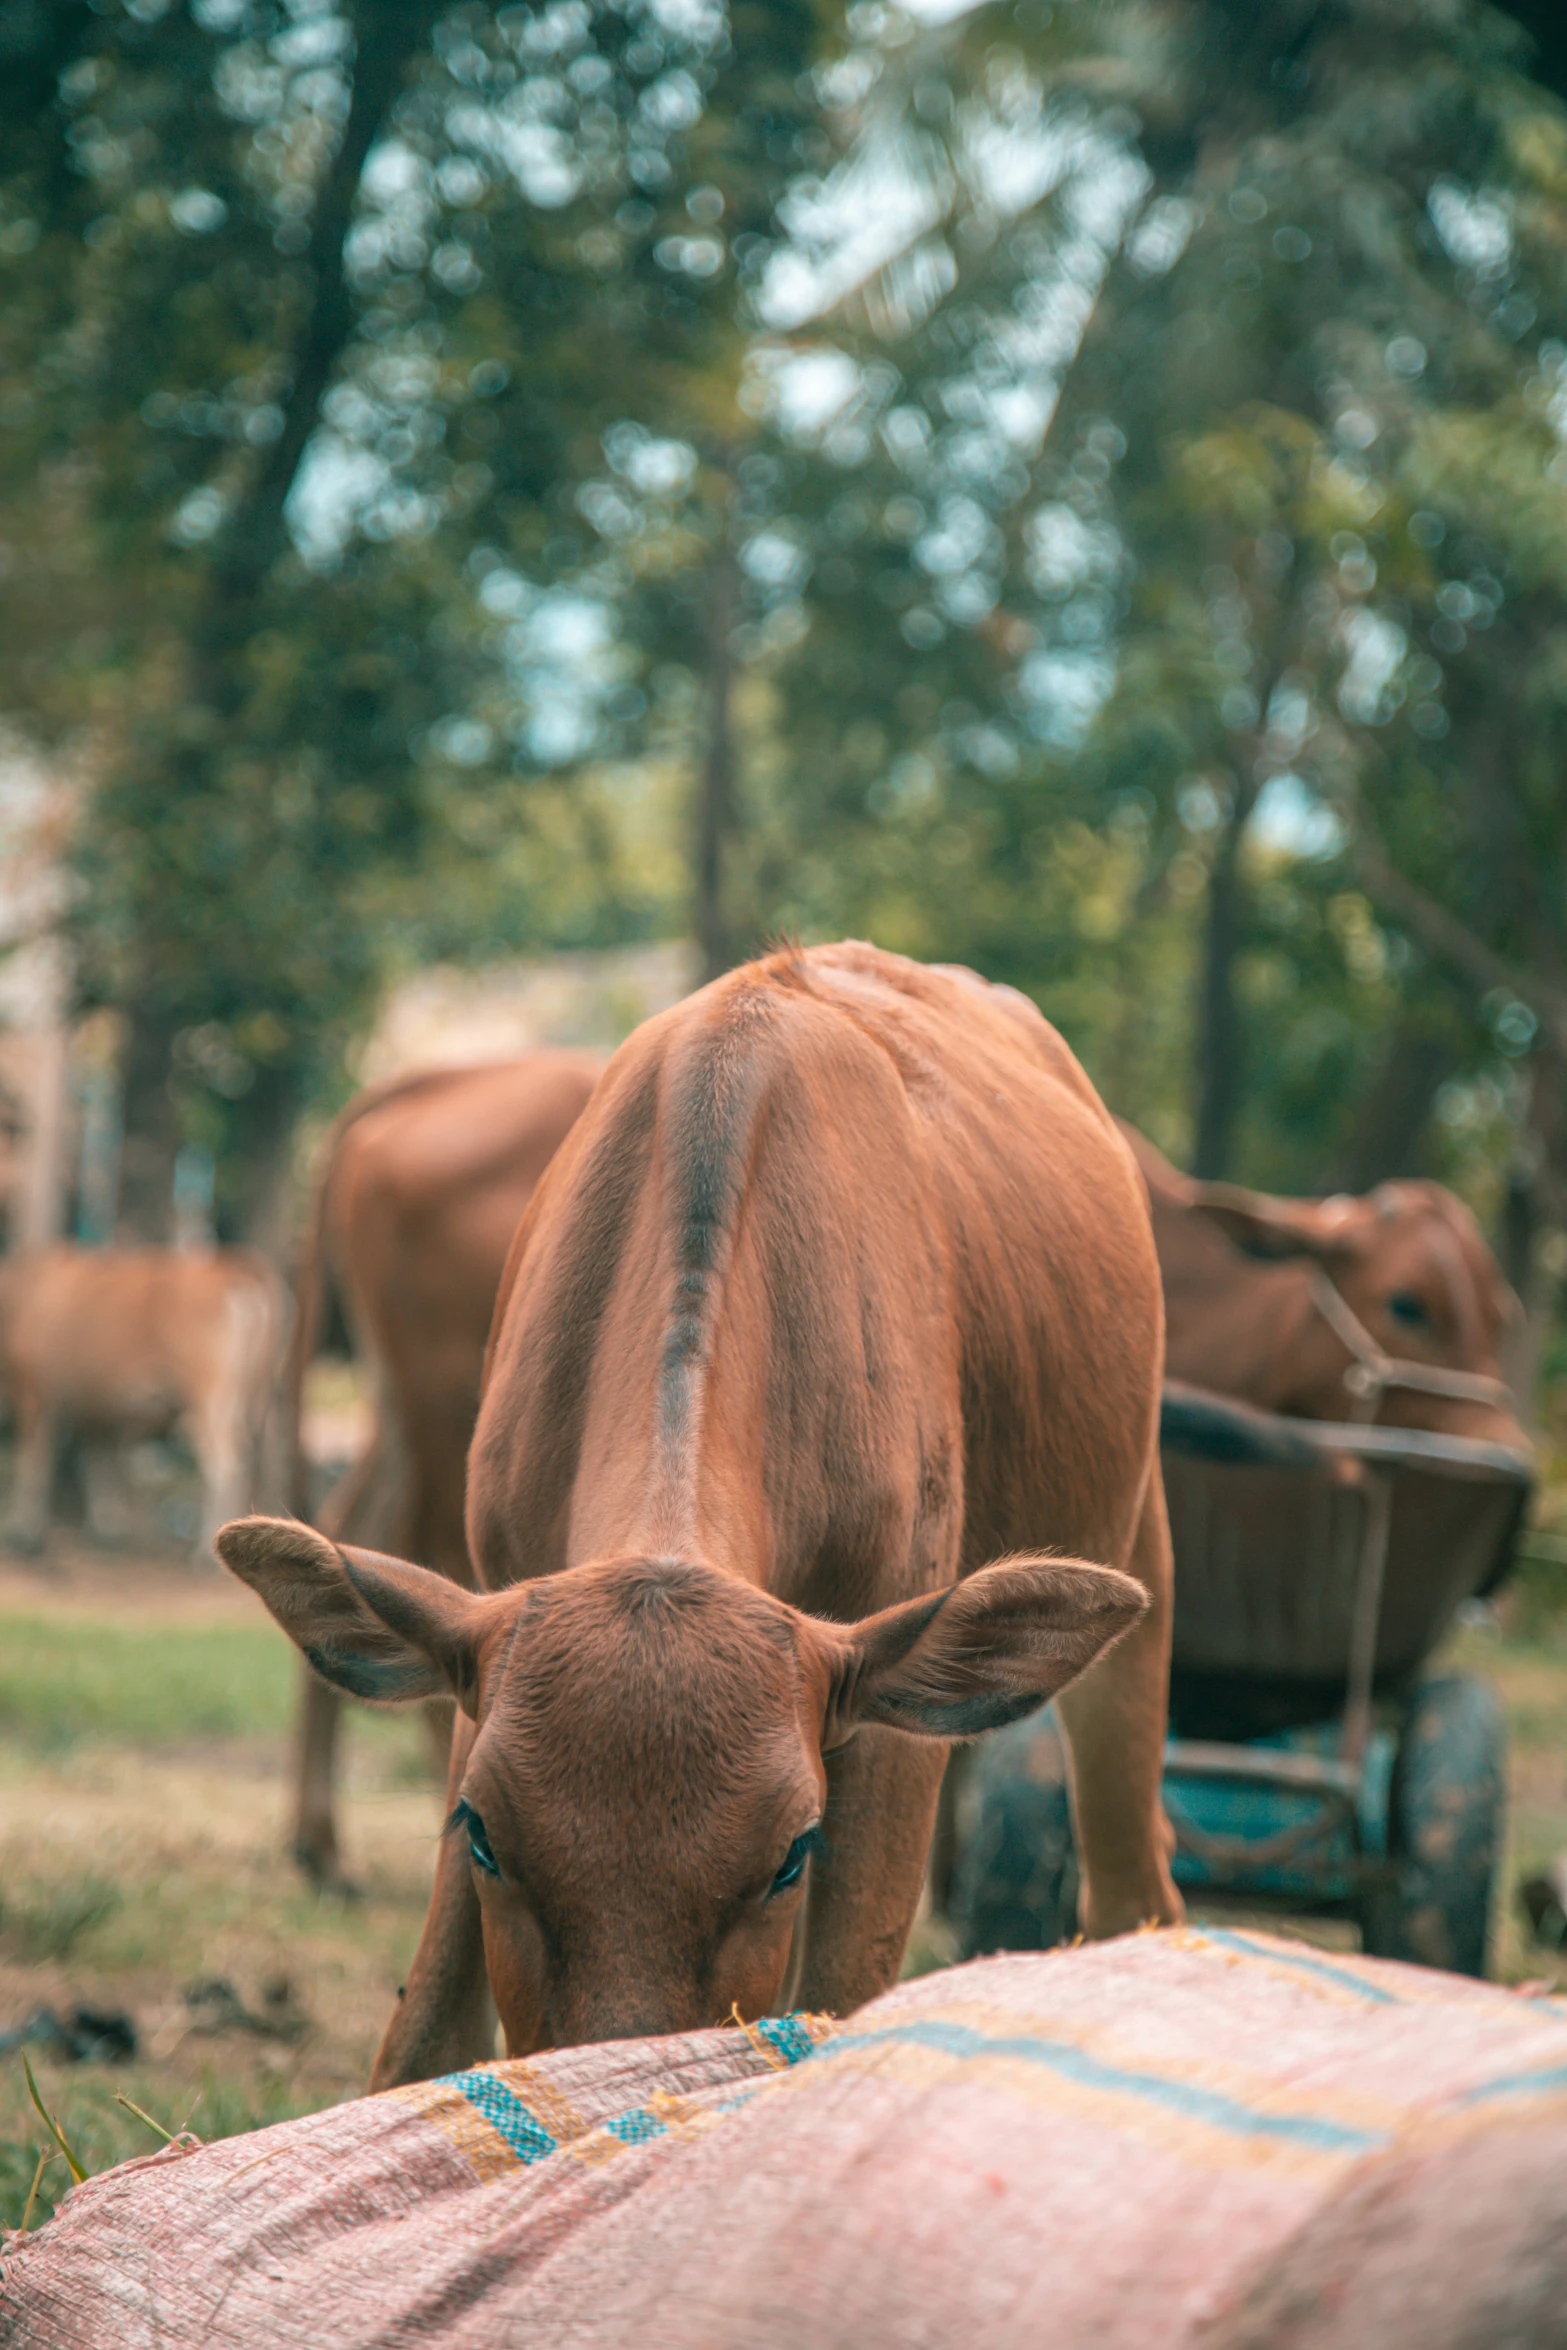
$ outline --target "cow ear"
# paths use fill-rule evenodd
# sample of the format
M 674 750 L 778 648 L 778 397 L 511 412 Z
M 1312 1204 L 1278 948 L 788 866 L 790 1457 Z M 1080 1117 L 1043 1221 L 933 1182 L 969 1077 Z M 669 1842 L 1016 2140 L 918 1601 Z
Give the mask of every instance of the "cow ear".
M 877 1724 L 946 1739 L 966 1738 L 999 1728 L 1044 1704 L 1082 1672 L 1143 1615 L 1149 1600 L 1143 1585 L 1114 1569 L 1073 1559 L 1021 1556 L 992 1563 L 944 1592 L 907 1602 L 844 1629 L 828 1702 L 823 1748 L 828 1751 L 862 1725 Z
M 1279 1198 L 1223 1183 L 1201 1181 L 1190 1186 L 1189 1204 L 1219 1226 L 1226 1236 L 1247 1254 L 1271 1259 L 1307 1254 L 1321 1260 L 1352 1254 L 1362 1238 L 1363 1217 L 1356 1212 L 1361 1204 L 1346 1194 L 1319 1200 Z
M 320 1677 L 362 1699 L 387 1703 L 454 1693 L 470 1713 L 474 1703 L 476 1643 L 484 1604 L 442 1575 L 376 1553 L 335 1544 L 298 1521 L 255 1516 L 231 1522 L 218 1531 L 214 1545 L 227 1568 L 254 1590 Z

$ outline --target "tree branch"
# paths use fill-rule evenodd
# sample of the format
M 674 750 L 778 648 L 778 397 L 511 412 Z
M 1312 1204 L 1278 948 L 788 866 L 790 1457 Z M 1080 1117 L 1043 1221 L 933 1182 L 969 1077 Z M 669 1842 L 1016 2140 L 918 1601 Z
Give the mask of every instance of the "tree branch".
M 304 451 L 316 425 L 320 404 L 353 327 L 353 311 L 345 264 L 345 242 L 367 155 L 399 94 L 409 63 L 428 40 L 440 10 L 440 0 L 359 0 L 350 112 L 316 202 L 305 261 L 312 291 L 289 360 L 289 383 L 282 402 L 283 427 L 258 466 L 222 534 L 193 648 L 199 691 L 219 704 L 234 694 L 234 681 L 223 674 L 227 659 L 248 632 L 249 610 L 285 539 L 284 509 Z
M 1362 809 L 1356 815 L 1356 860 L 1359 876 L 1373 899 L 1398 922 L 1411 930 L 1426 948 L 1482 994 L 1504 988 L 1531 1010 L 1559 1049 L 1567 1052 L 1567 992 L 1532 974 L 1522 972 L 1488 946 L 1475 932 L 1395 867 Z

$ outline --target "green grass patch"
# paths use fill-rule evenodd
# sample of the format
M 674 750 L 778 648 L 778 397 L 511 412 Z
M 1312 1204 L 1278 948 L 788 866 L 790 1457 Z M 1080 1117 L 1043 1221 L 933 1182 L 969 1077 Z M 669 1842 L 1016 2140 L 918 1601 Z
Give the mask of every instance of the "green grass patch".
M 71 1876 L 21 1895 L 8 1888 L 0 1899 L 0 1942 L 24 1964 L 62 1960 L 70 1955 L 83 1938 L 108 1920 L 121 1906 L 124 1896 L 120 1887 L 99 1875 Z
M 165 2141 L 117 2100 L 122 2092 L 173 2134 L 185 2126 L 208 2143 L 315 2110 L 331 2098 L 298 2098 L 285 2085 L 240 2087 L 209 2070 L 197 2095 L 183 2087 L 176 2091 L 152 2067 L 97 2068 L 76 2076 L 40 2062 L 32 2052 L 42 2100 L 90 2177 L 128 2159 L 154 2153 Z M 20 2225 L 40 2153 L 53 2145 L 28 2097 L 19 2056 L 0 2063 L 0 2231 Z M 45 2168 L 31 2222 L 40 2226 L 63 2198 L 71 2183 L 65 2161 L 57 2155 Z
M 282 1732 L 291 1720 L 297 1671 L 295 1656 L 286 1638 L 263 1620 L 254 1625 L 104 1622 L 87 1616 L 7 1614 L 0 1646 L 0 1735 L 36 1753 L 56 1753 L 84 1740 L 123 1742 L 146 1748 L 197 1738 L 270 1735 Z

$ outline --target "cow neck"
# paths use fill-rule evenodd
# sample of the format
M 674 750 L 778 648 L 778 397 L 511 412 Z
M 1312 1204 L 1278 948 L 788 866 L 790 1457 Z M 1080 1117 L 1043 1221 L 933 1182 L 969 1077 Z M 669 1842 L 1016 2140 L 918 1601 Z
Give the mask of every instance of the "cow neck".
M 765 1586 L 765 1546 L 754 1539 L 760 1452 L 735 1446 L 728 1418 L 739 1398 L 727 1397 L 728 1411 L 715 1412 L 712 1382 L 764 1089 L 750 1045 L 757 1011 L 748 994 L 724 1005 L 694 1048 L 666 1078 L 660 1134 L 673 1242 L 656 1379 L 652 1510 L 674 1555 L 703 1559 Z
M 1331 1378 L 1330 1336 L 1313 1310 L 1308 1270 L 1297 1261 L 1251 1259 L 1235 1249 L 1223 1316 L 1201 1315 L 1195 1320 L 1208 1342 L 1204 1353 L 1185 1354 L 1170 1366 L 1171 1375 L 1274 1411 L 1289 1411 L 1301 1387 L 1301 1368 L 1320 1352 L 1325 1376 Z

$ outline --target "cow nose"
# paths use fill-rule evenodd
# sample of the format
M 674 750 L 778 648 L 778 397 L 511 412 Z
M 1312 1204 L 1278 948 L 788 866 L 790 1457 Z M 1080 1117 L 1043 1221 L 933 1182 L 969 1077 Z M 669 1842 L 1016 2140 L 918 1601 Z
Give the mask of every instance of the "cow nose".
M 714 2020 L 695 1990 L 658 1989 L 644 1986 L 624 1991 L 592 1994 L 562 2002 L 556 2045 L 584 2045 L 597 2042 L 661 2037 L 699 2029 Z

